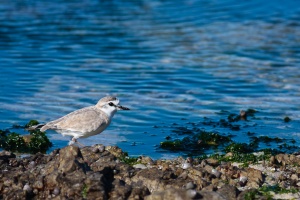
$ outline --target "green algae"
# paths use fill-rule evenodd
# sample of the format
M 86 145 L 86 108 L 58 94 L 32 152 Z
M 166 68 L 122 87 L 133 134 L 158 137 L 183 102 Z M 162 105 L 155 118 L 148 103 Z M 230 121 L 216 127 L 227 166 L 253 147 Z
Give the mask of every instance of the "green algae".
M 28 128 L 32 126 L 38 125 L 40 123 L 36 120 L 30 120 L 25 126 L 25 128 Z
M 228 153 L 228 152 L 237 153 L 246 153 L 253 152 L 254 150 L 254 148 L 249 145 L 245 143 L 233 143 L 235 142 L 232 143 L 225 147 L 224 151 Z
M 202 160 L 206 159 L 211 158 L 218 160 L 220 162 L 224 161 L 225 162 L 233 162 L 242 163 L 242 167 L 248 167 L 250 163 L 251 164 L 255 164 L 259 162 L 264 160 L 268 160 L 272 155 L 276 155 L 274 154 L 278 152 L 270 149 L 265 149 L 258 153 L 259 154 L 249 153 L 231 152 L 228 154 L 218 154 L 218 153 L 210 155 L 209 156 L 205 154 L 200 156 L 197 156 L 196 159 Z
M 212 132 L 208 132 L 201 130 L 197 130 L 196 133 L 190 136 L 185 137 L 182 139 L 168 140 L 160 143 L 160 147 L 167 150 L 174 151 L 182 151 L 199 152 L 203 151 L 203 150 L 217 147 L 222 146 L 232 141 L 231 136 L 228 136 L 222 135 L 218 133 Z
M 245 111 L 241 111 L 239 114 L 235 114 L 221 110 L 218 114 L 225 116 L 225 118 L 215 121 L 204 116 L 204 121 L 196 123 L 194 122 L 188 122 L 184 127 L 174 123 L 171 127 L 173 128 L 171 136 L 167 136 L 164 141 L 160 142 L 160 148 L 171 151 L 184 153 L 183 155 L 196 157 L 203 154 L 216 152 L 221 154 L 224 153 L 229 153 L 238 154 L 232 157 L 236 161 L 243 160 L 242 157 L 249 157 L 244 159 L 245 160 L 252 160 L 253 162 L 258 160 L 251 155 L 251 153 L 263 151 L 267 147 L 274 147 L 270 152 L 285 153 L 289 153 L 299 151 L 299 147 L 295 145 L 296 141 L 292 139 L 285 139 L 277 137 L 271 137 L 264 135 L 260 136 L 256 136 L 256 133 L 250 131 L 243 133 L 247 138 L 248 142 L 240 143 L 233 140 L 234 135 L 230 133 L 220 133 L 214 129 L 220 130 L 229 129 L 232 131 L 240 131 L 244 128 L 254 127 L 258 125 L 255 123 L 247 124 L 253 119 L 257 119 L 255 116 L 258 111 L 254 109 L 250 108 Z M 203 125 L 209 127 L 210 131 L 203 130 Z M 238 122 L 242 120 L 245 122 Z M 247 117 L 250 118 L 248 121 Z
M 285 194 L 290 193 L 294 194 L 298 192 L 299 192 L 299 190 L 295 188 L 292 188 L 288 189 L 280 187 L 278 184 L 276 184 L 272 186 L 268 185 L 269 186 L 265 185 L 257 189 L 253 189 L 249 191 L 245 194 L 245 200 L 263 199 L 271 200 L 274 199 L 273 196 L 275 194 Z
M 170 150 L 171 151 L 175 151 L 184 150 L 181 140 L 177 139 L 176 140 L 170 141 L 165 141 L 160 143 L 160 147 L 164 149 Z
M 26 144 L 22 136 L 17 133 L 13 132 L 11 133 L 9 133 L 3 141 L 2 139 L 3 143 L 2 142 L 1 147 L 7 150 L 15 152 L 26 152 Z
M 29 134 L 32 136 L 34 136 L 29 140 L 31 141 L 27 144 L 30 153 L 35 153 L 40 152 L 45 153 L 52 145 L 52 144 L 47 137 L 45 132 L 37 131 L 33 131 Z
M 138 161 L 138 157 L 130 157 L 127 152 L 125 152 L 122 154 L 123 155 L 119 157 L 119 160 L 122 162 L 132 166 L 139 163 Z
M 39 152 L 44 153 L 52 146 L 52 144 L 49 140 L 45 133 L 38 130 L 27 130 L 29 134 L 25 136 L 29 138 L 28 141 L 24 139 L 25 135 L 21 135 L 21 134 L 15 132 L 11 132 L 8 130 L 0 130 L 0 148 L 1 148 L 8 151 L 24 153 L 30 153 L 34 154 Z M 32 126 L 38 124 L 38 121 L 34 120 L 30 120 L 25 126 L 18 126 L 19 128 L 23 128 Z
M 83 188 L 81 193 L 83 198 L 86 199 L 87 197 L 88 191 L 88 187 L 86 183 L 85 185 L 84 183 Z

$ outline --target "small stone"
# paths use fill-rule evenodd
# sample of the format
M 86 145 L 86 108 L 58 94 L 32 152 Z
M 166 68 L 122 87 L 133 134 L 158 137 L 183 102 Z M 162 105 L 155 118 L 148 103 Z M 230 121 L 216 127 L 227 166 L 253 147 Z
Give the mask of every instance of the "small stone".
M 197 193 L 197 191 L 195 190 L 190 189 L 186 191 L 187 198 L 188 197 L 192 199 L 195 197 L 196 197 Z
M 192 189 L 196 188 L 195 187 L 195 184 L 192 182 L 188 182 L 185 187 L 187 190 Z
M 100 150 L 96 147 L 95 146 L 92 150 L 93 153 L 98 153 L 99 151 Z
M 200 164 L 201 169 L 202 168 L 206 166 L 207 165 L 207 161 L 206 160 L 202 160 Z
M 32 189 L 28 183 L 26 183 L 23 188 L 23 190 L 29 193 L 33 192 L 32 191 Z
M 239 182 L 240 186 L 244 187 L 246 185 L 248 178 L 244 176 L 242 176 L 239 178 Z
M 146 168 L 148 167 L 143 164 L 137 164 L 133 165 L 134 168 L 141 169 L 148 169 Z
M 292 174 L 291 176 L 291 180 L 298 180 L 298 175 L 296 174 Z
M 271 156 L 269 160 L 270 164 L 272 165 L 276 163 L 276 161 L 275 156 Z
M 219 161 L 215 159 L 211 158 L 207 158 L 209 159 L 206 159 L 208 164 L 215 167 L 219 165 Z
M 43 180 L 36 180 L 33 185 L 33 188 L 40 189 L 42 189 L 44 186 L 43 182 L 41 181 Z
M 221 175 L 221 172 L 217 171 L 219 170 L 213 169 L 212 170 L 212 174 L 216 176 L 218 179 Z
M 188 163 L 193 163 L 193 158 L 189 157 L 186 159 L 187 164 Z
M 233 155 L 233 153 L 231 152 L 227 152 L 229 153 L 225 154 L 224 158 L 225 157 L 226 158 L 234 156 Z
M 146 156 L 143 156 L 139 157 L 139 159 L 137 161 L 143 164 L 148 165 L 153 165 L 154 163 L 154 162 L 150 157 Z
M 53 195 L 55 195 L 55 196 L 60 194 L 60 190 L 57 186 L 53 191 Z
M 192 166 L 191 163 L 188 163 L 186 162 L 182 164 L 181 168 L 183 169 L 187 169 L 191 167 Z
M 29 170 L 30 169 L 35 167 L 36 165 L 35 161 L 31 161 L 28 165 Z
M 100 153 L 104 152 L 105 151 L 105 147 L 106 146 L 102 145 L 98 147 Z

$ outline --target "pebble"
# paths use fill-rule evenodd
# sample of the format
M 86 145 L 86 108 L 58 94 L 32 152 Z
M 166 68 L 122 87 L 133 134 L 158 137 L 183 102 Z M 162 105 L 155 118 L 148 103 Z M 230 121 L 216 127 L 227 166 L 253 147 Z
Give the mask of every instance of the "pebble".
M 194 189 L 195 188 L 195 184 L 191 182 L 188 182 L 185 187 L 187 190 L 192 189 Z
M 32 168 L 36 166 L 36 165 L 35 161 L 31 161 L 28 165 L 28 168 Z
M 148 167 L 146 165 L 142 164 L 137 164 L 133 165 L 134 168 L 141 169 L 145 169 Z
M 241 187 L 242 185 L 242 187 L 246 185 L 248 178 L 244 176 L 241 176 L 239 179 L 239 183 Z
M 93 153 L 98 153 L 99 151 L 100 150 L 96 147 L 95 146 L 92 150 Z
M 298 180 L 298 175 L 296 174 L 292 174 L 290 178 L 292 179 L 290 180 Z
M 189 191 L 188 189 L 186 193 L 189 198 L 193 199 L 195 196 L 196 198 L 197 192 L 198 191 L 194 190 L 189 189 Z
M 60 194 L 60 190 L 57 186 L 53 191 L 54 196 L 55 195 L 59 195 Z
M 104 152 L 105 151 L 105 147 L 106 146 L 102 145 L 98 147 L 100 153 Z
M 23 190 L 29 193 L 32 192 L 32 189 L 28 183 L 26 183 L 23 188 Z
M 191 167 L 192 166 L 191 163 L 183 163 L 181 167 L 183 169 L 187 169 Z
M 213 169 L 212 170 L 212 174 L 216 176 L 218 179 L 221 175 L 221 172 L 217 171 L 219 170 Z

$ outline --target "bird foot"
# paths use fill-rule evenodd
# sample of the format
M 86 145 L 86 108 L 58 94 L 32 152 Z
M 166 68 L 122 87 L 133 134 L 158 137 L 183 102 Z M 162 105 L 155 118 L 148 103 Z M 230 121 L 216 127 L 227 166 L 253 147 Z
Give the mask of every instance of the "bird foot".
M 69 141 L 68 145 L 72 145 L 76 143 L 80 146 L 83 147 L 85 146 L 79 142 L 78 142 L 76 138 L 72 138 L 71 141 Z

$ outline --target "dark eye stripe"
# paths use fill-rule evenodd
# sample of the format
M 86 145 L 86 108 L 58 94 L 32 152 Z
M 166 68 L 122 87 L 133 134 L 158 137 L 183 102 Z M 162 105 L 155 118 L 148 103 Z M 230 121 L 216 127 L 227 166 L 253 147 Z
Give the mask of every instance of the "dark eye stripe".
M 111 101 L 109 104 L 110 106 L 114 106 L 114 105 Z

